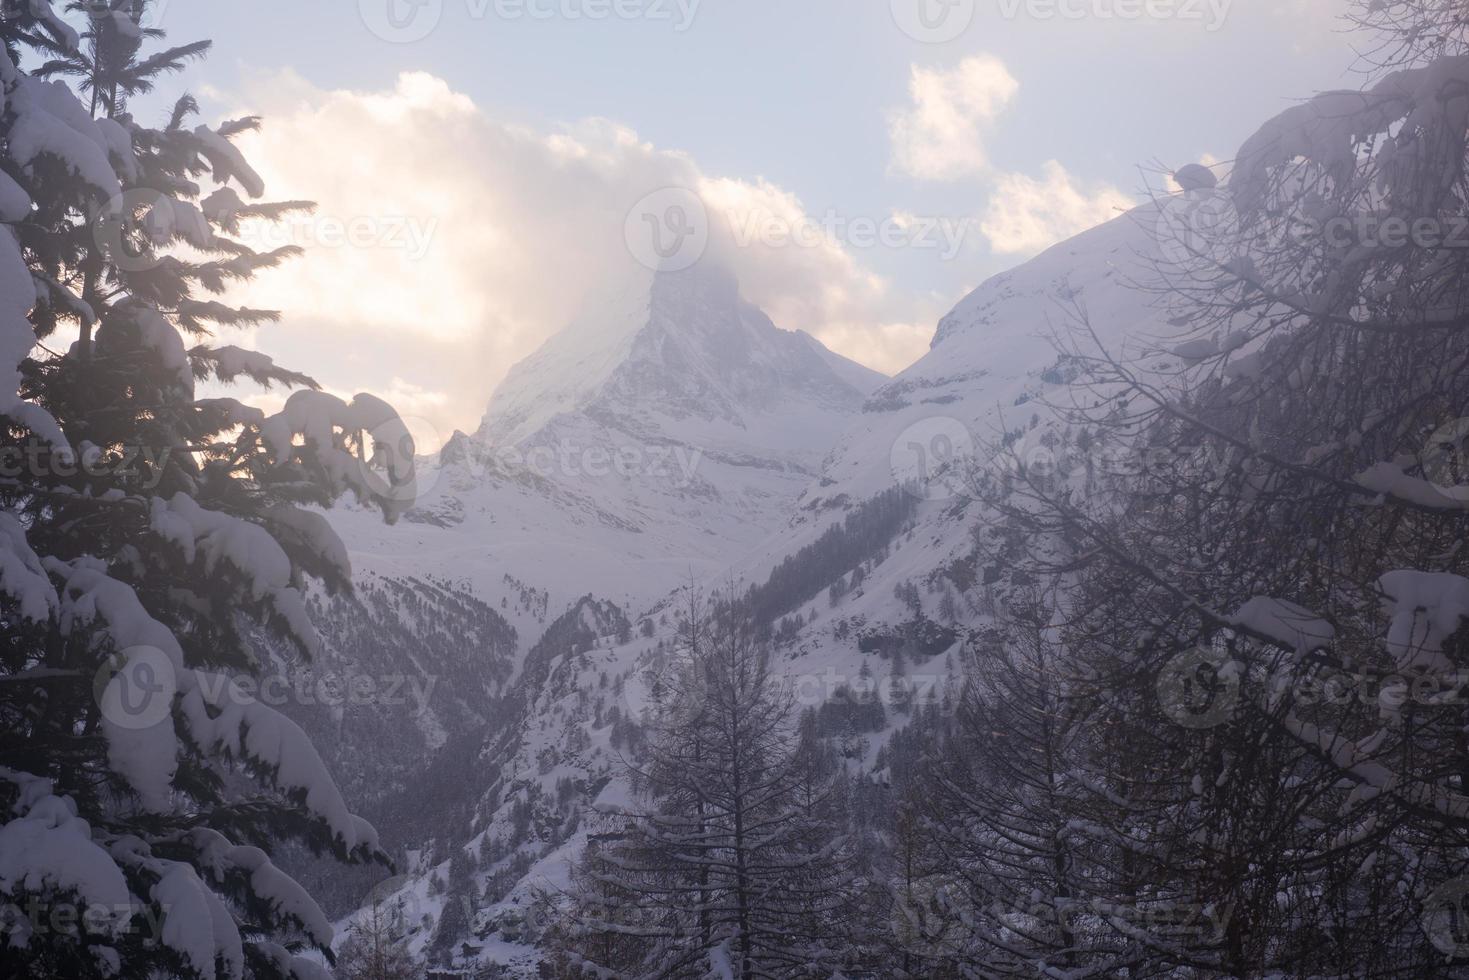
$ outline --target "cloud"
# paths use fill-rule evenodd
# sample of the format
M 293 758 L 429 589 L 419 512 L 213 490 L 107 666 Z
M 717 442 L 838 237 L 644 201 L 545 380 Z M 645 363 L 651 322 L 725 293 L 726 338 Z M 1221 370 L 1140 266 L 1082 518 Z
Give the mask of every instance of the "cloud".
M 1044 163 L 1042 176 L 1039 180 L 1018 172 L 998 175 L 981 228 L 995 252 L 1005 254 L 1032 254 L 1112 218 L 1137 204 L 1129 196 L 1109 185 L 1099 183 L 1090 189 L 1080 186 L 1058 161 Z
M 909 89 L 912 105 L 889 115 L 888 126 L 894 171 L 925 180 L 952 180 L 984 174 L 989 162 L 984 143 L 988 127 L 1014 97 L 1020 85 L 1000 60 L 988 54 L 967 58 L 954 69 L 945 71 L 912 66 Z
M 994 123 L 1018 93 L 1019 83 L 1001 60 L 988 54 L 968 58 L 948 72 L 912 65 L 910 83 L 911 105 L 888 116 L 892 171 L 925 180 L 946 181 L 975 178 L 991 186 L 988 205 L 978 224 L 993 253 L 1000 255 L 1028 255 L 1108 219 L 1136 204 L 1119 190 L 1102 183 L 1089 190 L 1079 186 L 1058 161 L 1046 162 L 1040 180 L 1022 173 L 999 171 L 991 165 L 985 145 Z
M 665 187 L 689 187 L 706 202 L 710 215 L 712 258 L 729 263 L 748 297 L 785 329 L 804 329 L 855 359 L 891 373 L 918 358 L 951 299 L 907 295 L 867 267 L 869 256 L 833 234 L 777 244 L 743 234 L 757 218 L 795 229 L 819 226 L 795 195 L 766 181 L 705 174 L 687 154 L 655 147 L 616 121 L 589 119 L 543 130 L 495 117 L 440 79 L 421 73 L 403 74 L 391 90 L 368 92 L 321 90 L 288 71 L 256 76 L 235 93 L 211 97 L 232 114 L 259 113 L 265 129 L 241 140 L 241 148 L 266 180 L 269 199 L 312 199 L 320 205 L 313 216 L 269 233 L 258 227 L 259 244 L 302 244 L 307 255 L 258 277 L 233 299 L 284 311 L 283 322 L 228 341 L 265 350 L 286 365 L 314 375 L 329 391 L 375 391 L 400 401 L 427 445 L 477 425 L 493 390 L 509 368 L 591 305 L 646 271 L 635 262 L 624 235 L 627 216 L 645 195 Z

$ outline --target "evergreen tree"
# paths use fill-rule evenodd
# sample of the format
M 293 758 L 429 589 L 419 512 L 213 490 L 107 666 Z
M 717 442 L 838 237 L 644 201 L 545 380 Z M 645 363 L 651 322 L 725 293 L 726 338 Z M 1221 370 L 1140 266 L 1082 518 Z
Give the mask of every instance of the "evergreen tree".
M 461 944 L 468 938 L 471 924 L 470 919 L 475 903 L 475 889 L 469 861 L 462 849 L 456 846 L 451 856 L 448 880 L 443 890 L 443 910 L 439 918 L 430 948 L 430 957 L 436 965 L 451 966 Z
M 756 626 L 741 603 L 718 601 L 684 619 L 683 654 L 666 677 L 664 697 L 649 732 L 648 763 L 640 772 L 657 806 L 628 816 L 620 838 L 589 852 L 583 877 L 599 887 L 579 894 L 576 916 L 583 926 L 577 954 L 599 967 L 638 977 L 682 977 L 727 966 L 741 978 L 806 975 L 814 965 L 834 960 L 842 931 L 844 871 L 843 837 L 825 816 L 832 785 L 830 760 L 816 752 L 813 741 L 795 739 L 789 693 L 779 690 L 771 673 L 767 650 L 755 640 Z M 617 963 L 599 963 L 592 958 L 597 950 L 624 957 Z M 620 907 L 614 915 L 606 904 L 610 898 Z
M 238 684 L 261 669 L 248 635 L 268 630 L 309 658 L 319 647 L 302 598 L 309 577 L 334 590 L 351 586 L 344 548 L 321 516 L 303 509 L 352 493 L 394 519 L 413 500 L 412 444 L 395 412 L 370 395 L 345 403 L 260 354 L 209 343 L 214 326 L 244 327 L 276 319 L 276 313 L 225 304 L 218 295 L 294 254 L 293 248 L 258 253 L 240 240 L 241 221 L 273 219 L 304 204 L 257 204 L 264 187 L 231 141 L 259 120 L 190 126 L 196 103 L 182 96 L 161 129 L 143 126 L 128 113 L 129 100 L 207 49 L 206 42 L 151 52 L 161 32 L 141 28 L 146 0 L 69 4 L 89 25 L 79 37 L 41 0 L 31 0 L 0 22 L 0 452 L 26 461 L 20 478 L 0 480 L 0 807 L 0 857 L 7 902 L 80 910 L 78 929 L 44 929 L 0 947 L 0 976 L 321 977 L 319 963 L 297 954 L 307 945 L 330 957 L 332 927 L 309 894 L 273 865 L 269 851 L 288 837 L 343 860 L 385 860 L 372 827 L 350 813 L 305 734 Z M 231 398 L 199 398 L 196 382 L 300 388 L 273 417 Z

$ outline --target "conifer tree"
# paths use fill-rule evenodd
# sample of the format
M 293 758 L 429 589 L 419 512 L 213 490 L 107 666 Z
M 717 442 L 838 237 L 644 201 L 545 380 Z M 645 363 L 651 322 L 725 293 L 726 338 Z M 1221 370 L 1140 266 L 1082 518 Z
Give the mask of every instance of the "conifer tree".
M 583 877 L 600 887 L 578 895 L 578 915 L 584 923 L 577 953 L 588 963 L 637 977 L 683 977 L 727 968 L 740 978 L 801 976 L 818 963 L 834 961 L 843 925 L 845 876 L 844 837 L 826 817 L 833 779 L 813 743 L 796 739 L 790 694 L 777 685 L 750 613 L 741 603 L 719 600 L 687 617 L 682 634 L 683 655 L 662 680 L 663 697 L 649 729 L 648 764 L 640 769 L 655 806 L 625 814 L 619 837 L 588 852 Z M 616 964 L 597 963 L 592 956 L 599 949 L 625 957 Z M 616 916 L 598 917 L 610 899 L 621 904 Z
M 394 411 L 371 395 L 344 402 L 261 354 L 211 342 L 215 327 L 250 327 L 278 316 L 225 301 L 255 273 L 294 256 L 294 248 L 258 252 L 243 241 L 242 225 L 304 209 L 301 203 L 261 204 L 262 182 L 231 141 L 259 120 L 200 124 L 194 100 L 183 95 L 158 129 L 132 117 L 128 103 L 208 48 L 207 42 L 156 50 L 161 32 L 142 28 L 147 0 L 70 3 L 87 28 L 79 36 L 42 0 L 30 0 L 0 25 L 0 452 L 23 461 L 21 476 L 0 478 L 0 821 L 0 886 L 8 903 L 78 910 L 76 929 L 34 928 L 0 946 L 0 976 L 317 978 L 324 972 L 305 947 L 331 956 L 332 927 L 310 895 L 271 862 L 270 851 L 287 838 L 346 861 L 385 860 L 372 827 L 351 814 L 303 731 L 249 695 L 247 681 L 264 670 L 248 638 L 257 629 L 279 635 L 307 659 L 320 647 L 303 599 L 311 580 L 332 591 L 351 587 L 345 549 L 313 506 L 352 494 L 394 520 L 413 499 L 412 443 Z M 200 397 L 203 382 L 298 388 L 274 416 L 229 397 Z

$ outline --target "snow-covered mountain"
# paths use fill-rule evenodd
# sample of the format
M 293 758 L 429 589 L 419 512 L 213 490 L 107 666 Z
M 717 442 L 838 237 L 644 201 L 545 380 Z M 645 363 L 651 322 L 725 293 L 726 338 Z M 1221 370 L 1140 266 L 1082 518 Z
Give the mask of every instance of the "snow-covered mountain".
M 750 425 L 762 400 L 778 393 L 784 419 L 820 412 L 797 426 L 810 447 L 797 454 L 788 443 L 746 452 L 767 463 L 744 482 L 717 486 L 720 501 L 751 500 L 755 477 L 786 488 L 797 477 L 803 485 L 767 509 L 734 510 L 762 526 L 777 512 L 783 525 L 703 582 L 716 588 L 732 580 L 755 586 L 777 618 L 776 649 L 803 706 L 817 707 L 845 687 L 897 691 L 896 676 L 907 676 L 910 691 L 883 705 L 881 723 L 844 740 L 839 749 L 854 772 L 881 779 L 887 741 L 910 720 L 903 698 L 941 697 L 959 671 L 958 647 L 967 629 L 984 621 L 986 583 L 1004 571 L 983 565 L 976 546 L 991 517 L 973 487 L 997 466 L 991 447 L 1006 443 L 1033 458 L 1039 452 L 1064 456 L 1077 439 L 1046 404 L 1068 400 L 1071 373 L 1055 342 L 1084 308 L 1099 339 L 1111 347 L 1168 331 L 1137 286 L 1151 271 L 1153 211 L 1143 208 L 1078 236 L 981 285 L 942 320 L 928 355 L 896 377 L 865 392 L 858 412 L 847 399 L 864 379 L 802 336 L 773 334 L 761 317 L 729 301 L 733 286 L 704 279 L 660 282 L 653 290 L 651 315 L 625 312 L 623 337 L 564 335 L 521 367 L 496 397 L 480 440 L 464 440 L 465 449 L 501 440 L 525 447 L 545 438 L 629 438 L 635 433 L 692 436 L 734 430 L 749 444 L 772 435 Z M 483 957 L 507 963 L 534 957 L 518 940 L 534 927 L 536 896 L 557 893 L 589 835 L 607 830 L 603 816 L 630 798 L 620 761 L 647 693 L 647 673 L 665 654 L 679 600 L 667 596 L 650 607 L 646 635 L 630 636 L 622 611 L 585 599 L 564 615 L 533 649 L 514 695 L 520 715 L 487 737 L 476 768 L 482 772 L 465 835 L 452 843 L 481 858 L 473 889 L 482 899 L 471 922 Z M 400 897 L 430 918 L 411 938 L 418 950 L 428 943 L 445 896 L 431 895 L 426 874 L 403 882 Z M 714 350 L 718 338 L 753 342 L 737 349 L 736 371 L 697 358 Z M 685 498 L 665 501 L 693 529 L 709 519 Z M 681 319 L 724 328 L 695 333 L 666 318 L 673 309 L 700 314 Z M 834 417 L 846 414 L 827 454 L 816 445 Z M 767 343 L 812 355 L 782 366 Z M 635 514 L 630 495 L 607 499 Z M 700 474 L 721 481 L 741 467 Z M 777 471 L 774 460 L 805 462 Z M 689 374 L 666 370 L 669 364 L 689 365 Z
M 792 503 L 817 473 L 829 449 L 884 378 L 833 353 L 805 333 L 782 330 L 740 296 L 736 281 L 718 269 L 702 266 L 682 272 L 650 274 L 613 301 L 600 304 L 513 369 L 495 393 L 481 428 L 475 435 L 455 434 L 420 480 L 425 491 L 402 525 L 386 530 L 359 514 L 334 515 L 358 567 L 391 577 L 448 575 L 503 611 L 529 644 L 555 615 L 585 593 L 611 599 L 631 609 L 646 606 L 682 582 L 710 577 L 787 523 Z

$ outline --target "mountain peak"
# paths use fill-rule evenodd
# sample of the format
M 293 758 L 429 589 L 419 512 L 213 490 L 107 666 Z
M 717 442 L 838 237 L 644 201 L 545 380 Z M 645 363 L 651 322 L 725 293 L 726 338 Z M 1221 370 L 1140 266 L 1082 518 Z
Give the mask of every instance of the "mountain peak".
M 783 330 L 741 296 L 737 277 L 717 263 L 704 262 L 680 271 L 662 271 L 641 276 L 612 296 L 589 304 L 586 312 L 513 369 L 494 394 L 480 436 L 493 445 L 515 445 L 531 438 L 560 414 L 590 412 L 619 419 L 651 413 L 675 419 L 700 418 L 743 427 L 746 416 L 763 414 L 793 398 L 838 411 L 848 410 L 884 380 L 882 376 L 833 353 L 807 334 Z

